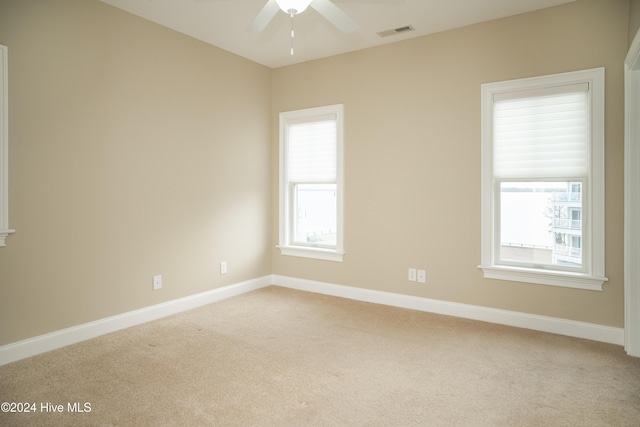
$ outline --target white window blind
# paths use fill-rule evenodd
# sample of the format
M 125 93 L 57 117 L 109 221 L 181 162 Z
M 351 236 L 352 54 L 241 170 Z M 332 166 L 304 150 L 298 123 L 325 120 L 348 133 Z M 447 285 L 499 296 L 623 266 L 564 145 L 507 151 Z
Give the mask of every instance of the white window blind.
M 288 181 L 293 182 L 320 183 L 335 182 L 337 166 L 336 157 L 336 116 L 324 116 L 310 122 L 288 124 Z
M 589 111 L 588 84 L 579 84 L 562 87 L 521 93 L 494 94 L 494 177 L 499 178 L 574 178 L 588 176 L 589 148 Z

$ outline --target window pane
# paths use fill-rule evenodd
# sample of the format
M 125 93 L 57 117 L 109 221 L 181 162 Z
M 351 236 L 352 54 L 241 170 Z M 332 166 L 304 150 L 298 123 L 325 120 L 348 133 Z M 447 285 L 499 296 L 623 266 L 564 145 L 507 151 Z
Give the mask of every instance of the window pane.
M 582 231 L 582 186 L 580 182 L 500 182 L 500 260 L 504 262 L 543 265 L 582 266 L 582 251 L 581 247 Z
M 337 219 L 336 184 L 296 184 L 294 187 L 295 216 L 294 221 L 294 242 L 322 246 L 336 247 Z

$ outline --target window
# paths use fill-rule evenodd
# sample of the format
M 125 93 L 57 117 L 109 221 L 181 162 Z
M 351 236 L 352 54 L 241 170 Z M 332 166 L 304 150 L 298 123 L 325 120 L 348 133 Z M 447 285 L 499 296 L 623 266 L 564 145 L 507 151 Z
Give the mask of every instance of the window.
M 6 246 L 5 240 L 8 235 L 14 231 L 8 227 L 8 80 L 7 47 L 0 45 L 0 247 Z
M 482 85 L 482 260 L 480 267 L 488 278 L 597 290 L 602 290 L 602 284 L 607 280 L 604 276 L 604 68 L 487 84 Z
M 279 247 L 283 255 L 288 255 L 336 261 L 341 261 L 344 253 L 343 246 L 343 105 L 338 105 L 328 106 L 280 113 L 280 226 Z

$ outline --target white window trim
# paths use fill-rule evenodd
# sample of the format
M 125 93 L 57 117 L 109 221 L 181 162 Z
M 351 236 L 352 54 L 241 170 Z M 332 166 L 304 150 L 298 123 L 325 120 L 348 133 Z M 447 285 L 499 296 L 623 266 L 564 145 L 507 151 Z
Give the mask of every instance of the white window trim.
M 342 262 L 344 254 L 344 237 L 343 178 L 344 162 L 343 158 L 344 124 L 344 108 L 342 104 L 325 106 L 280 113 L 279 122 L 279 243 L 278 247 L 282 255 L 310 258 L 324 260 Z M 286 129 L 288 121 L 313 117 L 324 115 L 336 115 L 336 153 L 337 159 L 336 170 L 337 240 L 335 249 L 296 245 L 290 244 L 290 234 L 291 230 L 289 214 L 289 192 L 287 188 L 286 163 Z
M 481 268 L 486 278 L 601 291 L 603 283 L 608 280 L 605 276 L 605 241 L 604 228 L 605 224 L 604 167 L 604 68 L 587 70 L 486 84 L 481 85 L 482 107 L 482 185 L 481 207 L 482 211 L 481 246 Z M 495 219 L 493 172 L 493 100 L 495 94 L 527 90 L 536 90 L 549 87 L 569 85 L 577 83 L 589 83 L 591 102 L 591 128 L 590 163 L 591 193 L 586 202 L 586 207 L 591 213 L 591 221 L 588 225 L 591 242 L 585 255 L 586 271 L 581 273 L 555 270 L 499 265 L 495 263 L 494 227 Z
M 16 231 L 9 228 L 8 221 L 8 124 L 8 50 L 6 46 L 0 45 L 0 247 L 6 246 L 6 237 Z

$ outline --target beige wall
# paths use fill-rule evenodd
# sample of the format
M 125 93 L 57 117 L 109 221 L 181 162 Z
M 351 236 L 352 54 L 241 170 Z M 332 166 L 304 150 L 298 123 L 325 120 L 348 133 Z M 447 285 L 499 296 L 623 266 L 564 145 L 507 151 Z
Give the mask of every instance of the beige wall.
M 630 0 L 629 28 L 629 38 L 628 42 L 630 46 L 634 38 L 640 27 L 640 0 Z
M 0 2 L 0 43 L 9 47 L 10 227 L 17 229 L 0 251 L 0 345 L 260 276 L 270 274 L 270 128 L 271 70 L 94 0 L 25 0 Z M 152 275 L 163 274 L 164 288 L 152 292 Z M 228 261 L 229 274 L 219 275 L 219 261 Z
M 385 46 L 274 70 L 272 122 L 276 123 L 278 112 L 343 102 L 345 109 L 345 248 L 347 252 L 343 264 L 283 256 L 273 249 L 273 273 L 378 290 L 623 327 L 623 61 L 627 49 L 629 1 L 581 0 L 558 7 L 489 22 Z M 485 279 L 477 266 L 480 262 L 480 87 L 483 83 L 591 68 L 606 67 L 606 273 L 609 279 L 602 292 L 589 291 Z M 427 285 L 407 282 L 407 267 L 427 269 Z M 272 131 L 273 188 L 277 188 L 277 134 Z M 277 193 L 273 191 L 272 236 L 277 239 Z
M 629 1 L 583 0 L 558 7 L 273 71 L 93 0 L 30 0 L 0 3 L 0 43 L 9 46 L 10 100 L 10 226 L 17 230 L 0 250 L 0 345 L 272 273 L 380 290 L 559 317 L 619 327 L 623 326 L 623 97 L 622 64 L 629 36 Z M 606 67 L 607 284 L 603 293 L 483 279 L 477 267 L 480 260 L 480 83 L 602 66 Z M 343 264 L 282 256 L 273 247 L 277 242 L 277 112 L 344 102 L 346 117 L 346 256 Z M 427 270 L 427 286 L 405 280 L 408 266 Z M 151 292 L 151 276 L 162 273 L 165 287 Z M 230 273 L 220 277 L 217 264 L 226 259 Z

